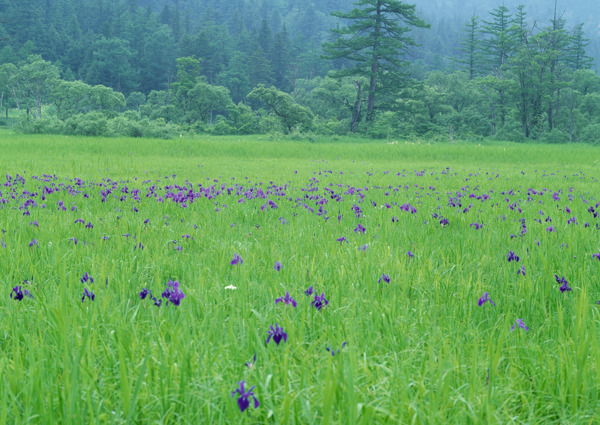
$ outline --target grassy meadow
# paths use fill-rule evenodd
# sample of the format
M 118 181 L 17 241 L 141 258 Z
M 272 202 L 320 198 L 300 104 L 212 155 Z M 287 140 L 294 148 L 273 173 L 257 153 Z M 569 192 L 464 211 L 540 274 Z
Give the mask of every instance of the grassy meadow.
M 216 137 L 161 140 L 79 138 L 60 136 L 22 136 L 0 131 L 0 405 L 0 424 L 203 424 L 600 424 L 600 314 L 599 255 L 600 149 L 585 145 L 437 144 L 358 140 L 278 141 L 262 137 Z M 235 391 L 243 380 L 260 404 L 248 394 L 249 407 L 242 412 Z M 276 322 L 286 334 L 286 340 L 273 337 L 265 343 Z M 274 302 L 287 294 L 298 303 Z M 329 303 L 318 309 L 321 293 Z

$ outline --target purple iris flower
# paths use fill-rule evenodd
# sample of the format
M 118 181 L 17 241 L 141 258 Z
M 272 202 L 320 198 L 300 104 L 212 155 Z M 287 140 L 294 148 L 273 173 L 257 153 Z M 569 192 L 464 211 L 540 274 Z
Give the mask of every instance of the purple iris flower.
M 335 239 L 342 244 L 343 242 L 347 242 L 346 238 L 343 235 L 342 237 Z
M 366 229 L 365 228 L 365 227 L 360 224 L 358 224 L 358 225 L 354 230 L 355 233 L 361 232 L 359 233 L 365 234 Z
M 549 232 L 554 232 L 555 230 L 554 226 L 551 226 L 547 228 L 546 231 Z
M 489 301 L 493 306 L 496 306 L 494 302 L 489 298 L 489 296 L 488 292 L 485 292 L 482 297 L 478 300 L 478 306 L 480 306 L 480 307 L 484 304 Z
M 327 346 L 326 349 L 326 350 L 330 352 L 332 356 L 335 356 L 336 354 L 336 350 L 332 347 Z M 342 350 L 347 344 L 346 340 L 345 342 L 342 343 L 341 348 Z M 339 356 L 340 350 L 338 348 L 337 353 Z
M 253 390 L 256 386 L 253 386 L 246 392 L 244 388 L 245 386 L 245 381 L 240 381 L 242 382 L 238 382 L 239 388 L 233 391 L 230 396 L 234 397 L 238 393 L 240 396 L 237 401 L 239 407 L 241 412 L 243 412 L 249 407 L 250 403 L 249 398 L 252 397 L 254 401 L 254 408 L 258 408 L 260 404 L 258 400 L 255 396 Z
M 313 294 L 314 293 L 313 286 L 311 286 L 306 290 L 304 291 L 305 295 L 309 296 Z
M 381 283 L 382 280 L 386 282 L 386 283 L 390 283 L 390 278 L 388 274 L 385 273 L 379 278 L 378 283 Z
M 274 267 L 274 268 L 276 271 L 280 271 L 283 267 L 282 263 L 278 261 L 276 261 Z
M 525 329 L 525 331 L 528 331 L 529 329 L 524 323 L 522 319 L 516 319 L 516 323 L 512 325 L 510 331 L 513 331 L 517 325 L 520 328 Z
M 19 286 L 15 286 L 12 290 L 10 294 L 11 299 L 18 300 L 16 301 L 21 301 L 24 297 L 24 293 L 20 285 Z M 14 296 L 13 294 L 14 292 Z
M 294 299 L 290 297 L 289 292 L 286 291 L 286 293 L 285 297 L 280 297 L 276 299 L 275 300 L 275 304 L 277 304 L 280 302 L 282 302 L 286 304 L 287 305 L 292 304 L 293 307 L 296 308 L 297 304 L 295 300 Z
M 35 238 L 29 243 L 29 247 L 33 247 L 35 244 L 35 246 L 39 246 L 37 240 Z
M 515 262 L 519 262 L 519 258 L 513 251 L 509 251 L 509 254 L 507 255 L 508 259 L 508 262 L 515 261 Z
M 182 299 L 185 298 L 185 294 L 180 290 L 178 281 L 173 281 L 169 280 L 165 291 L 161 294 L 162 298 L 167 298 L 167 304 L 170 302 L 177 306 L 179 306 Z
M 230 264 L 233 265 L 239 265 L 243 264 L 243 260 L 236 252 L 234 255 L 234 258 L 232 259 Z
M 36 220 L 32 221 L 34 222 L 30 222 L 30 226 L 31 225 L 38 227 L 39 227 L 38 221 Z
M 317 310 L 321 310 L 324 307 L 328 305 L 328 300 L 325 299 L 324 293 L 323 292 L 321 296 L 319 296 L 315 293 L 314 299 L 311 303 Z
M 89 229 L 93 229 L 93 226 L 91 222 L 88 222 L 85 227 Z
M 151 297 L 151 290 L 147 289 L 148 288 L 143 288 L 141 292 L 139 293 L 140 299 L 144 299 L 149 296 Z
M 562 284 L 560 288 L 559 288 L 561 292 L 572 291 L 572 288 L 569 286 L 567 281 L 563 275 L 560 279 L 555 273 L 554 277 L 555 276 L 556 281 L 558 284 Z
M 6 242 L 5 244 L 3 237 L 1 240 L 1 245 L 3 249 L 6 248 Z
M 283 339 L 284 342 L 287 342 L 287 333 L 284 332 L 283 328 L 280 328 L 276 322 L 275 327 L 271 326 L 270 325 L 270 329 L 268 332 L 268 339 L 267 337 L 266 343 L 268 344 L 272 337 L 272 339 L 278 346 L 282 339 Z
M 483 227 L 483 225 L 478 223 L 479 222 L 474 222 L 476 223 L 472 223 L 471 222 L 470 227 L 475 227 L 476 230 L 478 230 Z
M 591 255 L 593 256 L 591 257 L 596 258 L 600 261 L 600 253 L 596 253 Z
M 85 224 L 84 220 L 82 219 L 76 219 L 74 223 L 75 224 L 79 223 L 84 224 Z
M 94 281 L 94 279 L 88 275 L 87 270 L 81 279 L 80 278 L 81 283 L 87 283 L 89 281 L 91 283 L 95 282 Z
M 518 271 L 517 273 L 518 275 L 521 274 L 524 276 L 526 275 L 526 272 L 524 264 Z
M 440 224 L 444 227 L 448 225 L 449 223 L 449 222 L 446 218 L 442 218 L 440 221 Z
M 82 303 L 84 302 L 86 297 L 87 297 L 92 301 L 94 301 L 95 297 L 95 295 L 93 292 L 89 292 L 86 287 L 85 289 L 84 287 L 84 292 L 82 298 Z
M 414 254 L 409 250 L 406 254 L 409 258 L 413 258 L 414 256 Z

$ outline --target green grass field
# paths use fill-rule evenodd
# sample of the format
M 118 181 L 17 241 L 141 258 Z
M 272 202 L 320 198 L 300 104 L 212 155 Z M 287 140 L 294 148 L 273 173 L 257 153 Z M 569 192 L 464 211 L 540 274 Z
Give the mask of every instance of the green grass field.
M 273 141 L 263 137 L 185 138 L 170 141 L 19 136 L 7 131 L 0 132 L 0 354 L 0 424 L 138 423 L 143 424 L 397 424 L 600 424 L 600 287 L 598 282 L 600 243 L 597 214 L 600 200 L 600 149 L 588 146 L 495 144 L 418 144 L 345 140 L 338 142 Z M 261 404 L 241 412 L 232 393 L 243 380 Z M 178 305 L 161 296 L 169 281 L 178 281 L 185 296 Z M 287 341 L 266 343 L 269 329 L 277 323 L 287 334 Z M 305 292 L 311 286 L 329 302 L 319 311 Z M 288 293 L 298 306 L 274 301 Z M 161 305 L 139 296 L 146 287 Z M 493 303 L 477 304 L 486 291 Z M 560 289 L 563 276 L 572 291 Z M 84 289 L 95 296 L 82 302 Z M 244 264 L 230 264 L 237 253 Z M 507 261 L 512 251 L 520 261 Z

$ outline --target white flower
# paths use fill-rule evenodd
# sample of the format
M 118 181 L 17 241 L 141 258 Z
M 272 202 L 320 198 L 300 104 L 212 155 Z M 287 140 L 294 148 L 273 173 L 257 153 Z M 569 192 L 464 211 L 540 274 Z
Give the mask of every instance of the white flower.
M 224 289 L 236 290 L 238 288 L 232 285 L 228 285 L 230 286 L 226 286 Z

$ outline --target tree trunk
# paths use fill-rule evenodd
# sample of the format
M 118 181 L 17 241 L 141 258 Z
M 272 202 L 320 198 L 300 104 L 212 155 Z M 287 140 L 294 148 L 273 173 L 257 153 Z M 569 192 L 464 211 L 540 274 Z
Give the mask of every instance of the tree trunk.
M 356 99 L 352 115 L 351 126 L 351 132 L 354 133 L 356 128 L 356 125 L 360 117 L 361 106 L 362 102 L 362 82 L 358 81 L 355 81 L 354 84 L 357 90 L 357 99 Z
M 381 25 L 381 11 L 382 1 L 378 0 L 376 7 L 376 14 L 374 32 L 374 37 L 372 61 L 367 109 L 367 120 L 372 121 L 374 117 L 374 103 L 377 80 L 379 53 Z
M 569 138 L 569 142 L 572 143 L 573 141 L 573 111 L 574 105 L 573 90 L 571 87 L 570 98 L 570 121 Z

